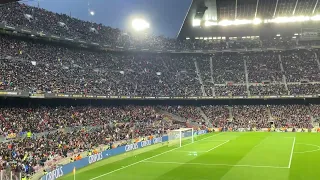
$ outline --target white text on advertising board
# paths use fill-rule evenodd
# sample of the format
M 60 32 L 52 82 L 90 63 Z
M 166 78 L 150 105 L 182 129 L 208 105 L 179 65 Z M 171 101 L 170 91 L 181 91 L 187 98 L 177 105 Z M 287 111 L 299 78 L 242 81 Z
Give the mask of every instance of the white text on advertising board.
M 88 160 L 89 164 L 91 164 L 98 161 L 102 160 L 103 158 L 102 152 L 99 152 L 101 153 L 90 155 L 92 156 L 89 156 Z
M 64 174 L 62 168 L 63 167 L 60 167 L 52 171 L 47 174 L 46 173 L 46 177 L 45 180 L 54 180 L 58 178 L 63 176 Z
M 143 147 L 148 146 L 152 144 L 152 141 L 150 140 L 145 140 L 147 141 L 142 141 L 141 143 L 141 147 Z
M 154 138 L 153 140 L 153 144 L 162 143 L 162 137 L 158 137 L 160 138 Z
M 126 152 L 138 149 L 139 148 L 137 143 L 133 143 L 135 144 L 130 144 L 125 146 L 125 150 Z
M 201 130 L 200 131 L 199 130 L 197 134 L 199 135 L 204 134 L 206 134 L 206 131 L 205 130 Z

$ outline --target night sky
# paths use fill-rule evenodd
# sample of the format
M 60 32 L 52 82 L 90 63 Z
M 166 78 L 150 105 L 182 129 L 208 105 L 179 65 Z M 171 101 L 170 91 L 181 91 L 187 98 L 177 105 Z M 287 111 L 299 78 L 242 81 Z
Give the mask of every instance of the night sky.
M 177 34 L 182 24 L 191 2 L 191 0 L 40 0 L 39 3 L 40 7 L 58 13 L 70 14 L 74 17 L 84 20 L 91 21 L 113 27 L 119 28 L 122 30 L 128 30 L 129 21 L 134 17 L 142 17 L 146 19 L 150 22 L 152 34 L 159 35 L 163 35 L 167 37 L 176 37 Z M 34 6 L 38 6 L 38 0 L 23 0 L 23 2 Z M 89 16 L 89 9 L 95 12 L 94 16 Z

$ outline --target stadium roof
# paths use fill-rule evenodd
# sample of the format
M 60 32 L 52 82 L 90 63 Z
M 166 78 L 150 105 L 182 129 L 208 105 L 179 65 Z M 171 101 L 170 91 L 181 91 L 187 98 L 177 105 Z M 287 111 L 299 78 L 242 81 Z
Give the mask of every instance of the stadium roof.
M 318 28 L 320 17 L 319 0 L 193 0 L 190 6 L 187 14 L 179 32 L 178 37 L 183 39 L 189 37 L 191 38 L 199 36 L 209 37 L 216 36 L 239 36 L 260 36 L 263 34 L 275 35 L 279 33 L 285 34 L 286 33 L 292 34 L 301 31 L 301 28 Z

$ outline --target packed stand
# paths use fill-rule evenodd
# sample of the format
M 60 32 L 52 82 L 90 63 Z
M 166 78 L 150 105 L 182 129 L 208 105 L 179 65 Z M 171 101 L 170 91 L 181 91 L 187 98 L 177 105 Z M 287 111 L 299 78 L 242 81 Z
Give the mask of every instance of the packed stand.
M 282 61 L 284 69 L 285 73 L 286 71 L 286 76 L 287 82 L 299 82 L 303 80 L 307 80 L 313 82 L 318 81 L 319 83 L 320 79 L 320 72 L 315 57 L 315 53 L 314 51 L 306 50 L 297 50 L 293 51 L 287 51 L 283 53 L 282 54 Z
M 240 83 L 244 83 L 245 82 L 244 61 L 244 57 L 240 55 L 237 53 L 225 53 L 223 54 L 216 54 L 216 55 L 212 57 L 213 63 L 213 73 L 214 83 L 217 84 L 226 84 L 226 82 Z
M 246 86 L 244 85 L 227 85 L 223 86 L 215 86 L 215 95 L 218 96 L 246 96 L 248 95 Z
M 320 84 L 288 84 L 288 89 L 291 95 L 302 95 L 300 94 L 307 95 L 311 95 L 320 94 Z
M 22 41 L 7 37 L 0 39 L 1 48 L 6 59 L 0 61 L 2 68 L 0 71 L 1 84 L 0 89 L 7 90 L 22 90 L 34 92 L 53 92 L 90 93 L 110 95 L 118 95 L 163 96 L 197 96 L 201 95 L 200 88 L 200 84 L 197 78 L 194 61 L 194 57 L 183 55 L 159 55 L 155 56 L 147 54 L 140 55 L 116 53 L 108 53 L 100 51 L 91 51 L 84 49 L 78 49 L 54 46 L 53 45 L 32 43 L 28 41 Z
M 241 128 L 258 128 L 256 129 L 266 128 L 270 127 L 269 120 L 269 116 L 267 110 L 267 106 L 263 105 L 244 105 L 242 106 L 233 106 L 232 110 L 233 114 L 233 119 L 232 124 L 234 129 Z
M 296 46 L 297 45 L 296 41 L 291 39 L 291 37 L 286 38 L 284 37 L 280 37 L 278 38 L 270 39 L 266 39 L 262 40 L 262 47 L 267 48 L 291 48 Z
M 0 72 L 0 90 L 8 90 L 33 92 L 93 94 L 116 96 L 204 96 L 244 96 L 248 95 L 245 83 L 245 59 L 248 71 L 249 83 L 264 83 L 262 84 L 250 85 L 249 89 L 252 95 L 287 95 L 288 93 L 282 81 L 283 72 L 286 77 L 290 94 L 298 95 L 307 94 L 318 94 L 320 75 L 316 60 L 314 51 L 301 50 L 278 53 L 269 52 L 249 54 L 227 53 L 222 54 L 218 53 L 212 56 L 207 55 L 171 54 L 142 54 L 109 52 L 62 46 L 46 43 L 36 43 L 26 39 L 19 39 L 1 35 L 0 44 L 1 51 Z M 200 76 L 204 85 L 205 95 L 201 92 Z M 307 84 L 296 84 L 291 82 L 300 82 L 300 80 L 311 81 Z M 281 71 L 281 61 L 285 70 Z M 200 73 L 197 75 L 197 65 Z M 282 61 L 278 58 L 280 54 Z
M 261 48 L 261 42 L 258 40 L 245 40 L 235 41 L 229 40 L 227 44 L 230 49 L 248 49 L 257 48 Z
M 248 72 L 248 78 L 249 82 L 256 83 L 261 83 L 265 81 L 269 81 L 271 83 L 281 82 L 282 80 L 282 76 L 283 74 L 280 67 L 279 54 L 271 52 L 258 52 L 260 53 L 255 53 L 249 54 L 246 56 L 246 60 Z
M 250 85 L 249 87 L 250 95 L 268 96 L 281 95 L 288 95 L 288 92 L 283 84 L 272 84 L 270 85 Z
M 47 162 L 60 157 L 66 157 L 78 152 L 84 152 L 100 145 L 110 145 L 110 143 L 121 140 L 130 140 L 135 138 L 153 135 L 162 136 L 168 129 L 177 129 L 184 126 L 181 124 L 173 124 L 172 120 L 166 118 L 161 114 L 157 113 L 153 107 L 149 106 L 132 106 L 110 107 L 57 107 L 17 108 L 0 108 L 0 114 L 2 135 L 9 139 L 1 144 L 0 149 L 1 163 L 9 165 L 12 170 L 14 167 L 16 172 L 21 172 L 24 174 L 32 174 Z M 32 132 L 32 136 L 26 136 L 19 135 L 24 131 Z M 19 134 L 13 137 L 12 134 Z
M 222 50 L 230 48 L 231 49 L 247 49 L 264 47 L 265 48 L 289 48 L 299 45 L 291 36 L 287 38 L 283 37 L 277 37 L 273 39 L 268 39 L 260 41 L 255 39 L 247 41 L 247 39 L 239 40 L 219 40 L 205 39 L 185 40 L 181 41 L 165 37 L 152 35 L 136 36 L 118 29 L 92 22 L 87 21 L 83 21 L 65 14 L 60 14 L 48 11 L 44 9 L 16 2 L 13 2 L 0 6 L 0 22 L 5 24 L 8 26 L 20 27 L 29 30 L 40 32 L 47 35 L 52 35 L 92 42 L 100 43 L 110 47 L 152 49 L 173 50 Z M 317 41 L 314 41 L 307 44 L 318 45 Z M 301 44 L 305 44 L 303 41 Z
M 141 122 L 142 123 L 152 123 L 162 119 L 162 115 L 157 113 L 153 107 L 147 106 L 142 107 L 136 106 L 103 107 L 75 106 L 77 107 L 65 107 L 61 106 L 56 108 L 47 107 L 25 108 L 6 107 L 0 108 L 1 132 L 2 135 L 7 135 L 11 133 L 16 133 L 29 131 L 36 133 L 55 130 L 68 127 L 97 126 L 102 126 L 106 124 L 118 123 L 133 124 Z
M 319 123 L 320 121 L 320 105 L 312 104 L 310 106 L 310 112 L 313 118 L 313 120 Z
M 73 17 L 63 14 L 54 13 L 41 8 L 30 6 L 15 2 L 17 3 L 8 3 L 0 7 L 0 22 L 4 23 L 9 26 L 20 27 L 35 31 L 53 35 L 99 43 L 113 47 L 138 48 L 148 49 L 189 50 L 200 50 L 204 49 L 209 50 L 217 49 L 218 50 L 225 49 L 226 46 L 224 42 L 212 42 L 201 40 L 191 41 L 178 41 L 174 39 L 166 38 L 159 36 L 147 35 L 143 37 L 136 37 L 128 33 L 122 31 L 118 29 L 87 21 L 82 21 Z
M 217 128 L 219 127 L 223 127 L 227 126 L 229 121 L 230 121 L 229 116 L 230 114 L 228 106 L 221 106 L 215 105 L 217 106 L 213 106 L 209 105 L 211 106 L 202 106 L 201 108 L 211 123 L 212 123 L 213 127 Z
M 177 115 L 188 121 L 201 123 L 205 121 L 204 120 L 198 108 L 199 107 L 191 106 L 162 106 L 160 107 L 170 113 Z
M 307 128 L 311 128 L 312 124 L 308 106 L 302 105 L 272 105 L 271 107 L 270 105 L 271 116 L 271 120 L 273 120 L 275 125 L 278 129 L 280 127 L 284 127 Z

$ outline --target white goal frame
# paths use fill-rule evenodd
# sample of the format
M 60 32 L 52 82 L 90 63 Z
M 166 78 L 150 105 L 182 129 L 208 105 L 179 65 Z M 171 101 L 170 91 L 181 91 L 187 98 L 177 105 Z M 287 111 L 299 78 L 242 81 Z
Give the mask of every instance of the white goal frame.
M 183 146 L 182 145 L 182 138 L 183 140 L 182 134 L 184 131 L 188 131 L 191 130 L 191 139 L 193 144 L 194 142 L 194 132 L 193 128 L 181 128 L 179 129 L 171 130 L 170 133 L 173 132 L 177 132 L 178 135 L 179 133 L 179 147 Z

